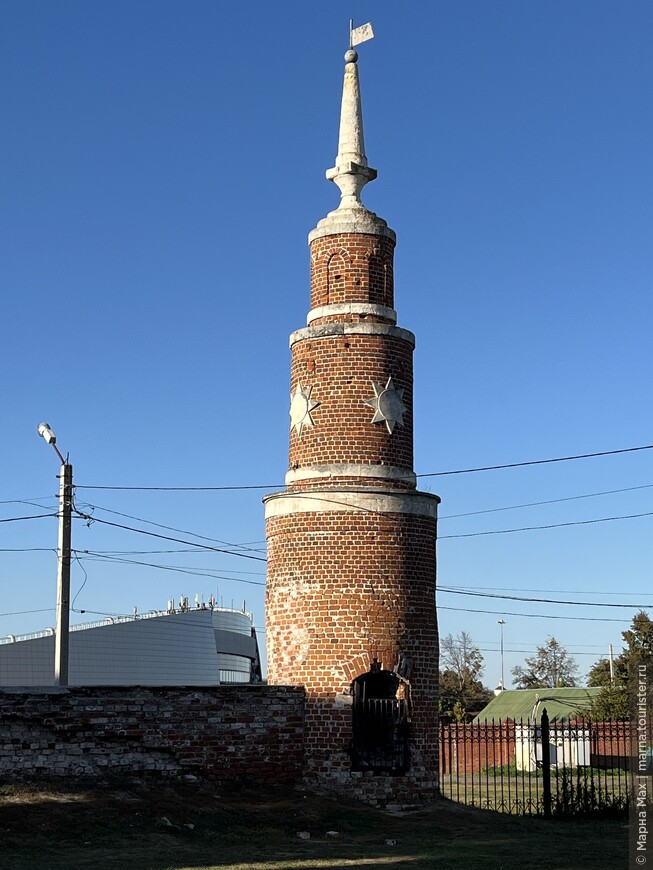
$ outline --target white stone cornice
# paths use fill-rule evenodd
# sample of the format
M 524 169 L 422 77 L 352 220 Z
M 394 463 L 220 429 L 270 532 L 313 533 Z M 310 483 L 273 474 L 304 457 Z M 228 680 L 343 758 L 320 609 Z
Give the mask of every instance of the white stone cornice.
M 329 213 L 326 217 L 319 221 L 317 225 L 308 235 L 309 244 L 317 239 L 333 235 L 344 234 L 362 234 L 387 237 L 396 243 L 396 234 L 381 217 L 361 206 L 354 208 L 339 208 Z
M 367 303 L 351 303 L 334 303 L 315 307 L 308 312 L 307 319 L 307 324 L 309 327 L 314 320 L 329 316 L 353 315 L 366 316 L 377 316 L 391 321 L 396 325 L 397 314 L 394 309 L 383 305 Z
M 303 328 L 291 333 L 289 340 L 290 348 L 299 341 L 316 339 L 340 335 L 384 335 L 400 339 L 415 347 L 415 336 L 411 331 L 389 324 L 374 322 L 332 322 Z
M 263 498 L 266 519 L 304 513 L 346 512 L 380 514 L 409 514 L 433 518 L 437 518 L 437 507 L 441 499 L 436 495 L 418 492 L 384 492 L 365 490 L 320 490 L 320 491 L 301 493 L 273 493 Z
M 335 463 L 306 466 L 288 471 L 285 478 L 286 485 L 308 479 L 322 479 L 327 480 L 340 477 L 354 478 L 359 477 L 384 479 L 389 480 L 401 480 L 412 486 L 416 485 L 416 477 L 415 473 L 396 466 L 344 463 Z

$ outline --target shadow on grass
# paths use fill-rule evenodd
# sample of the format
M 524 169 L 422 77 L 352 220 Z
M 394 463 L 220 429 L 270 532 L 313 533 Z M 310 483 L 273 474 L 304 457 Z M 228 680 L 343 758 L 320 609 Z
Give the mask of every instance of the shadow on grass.
M 569 870 L 610 870 L 622 867 L 627 853 L 625 827 L 618 823 L 556 822 L 512 817 L 490 811 L 470 809 L 445 800 L 419 813 L 397 817 L 353 802 L 314 796 L 287 789 L 206 789 L 197 786 L 161 783 L 150 788 L 125 784 L 98 789 L 44 786 L 0 787 L 0 836 L 2 843 L 2 870 L 183 870 L 350 870 L 375 866 L 387 870 L 471 870 L 541 870 L 541 855 L 547 854 L 547 867 Z M 299 831 L 309 832 L 310 839 L 298 839 Z

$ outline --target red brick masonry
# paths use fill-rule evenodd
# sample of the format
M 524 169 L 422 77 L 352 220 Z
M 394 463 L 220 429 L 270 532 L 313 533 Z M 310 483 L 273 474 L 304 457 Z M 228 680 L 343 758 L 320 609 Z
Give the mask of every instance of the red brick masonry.
M 218 782 L 250 779 L 264 783 L 297 782 L 301 775 L 303 752 L 304 691 L 300 688 L 248 685 L 208 688 L 168 687 L 93 687 L 23 691 L 0 690 L 0 781 L 38 780 L 50 776 L 104 778 L 114 775 L 180 777 L 191 774 Z

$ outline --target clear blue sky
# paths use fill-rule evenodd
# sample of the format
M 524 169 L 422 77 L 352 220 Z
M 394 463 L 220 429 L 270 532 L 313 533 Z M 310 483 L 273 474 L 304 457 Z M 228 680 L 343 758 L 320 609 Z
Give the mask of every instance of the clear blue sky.
M 368 158 L 380 174 L 363 199 L 398 232 L 396 304 L 400 325 L 416 331 L 416 471 L 424 473 L 653 444 L 651 385 L 653 155 L 653 6 L 648 0 L 521 2 L 312 3 L 42 2 L 6 2 L 0 37 L 1 172 L 0 281 L 3 304 L 2 500 L 33 499 L 53 510 L 57 459 L 35 432 L 39 420 L 49 421 L 74 465 L 77 484 L 117 486 L 248 486 L 282 483 L 287 464 L 289 359 L 287 335 L 304 324 L 309 302 L 307 233 L 339 199 L 323 175 L 334 159 L 348 19 L 373 22 L 377 38 L 359 49 Z M 639 604 L 652 602 L 653 517 L 468 538 L 444 536 L 653 512 L 653 450 L 617 456 L 519 469 L 421 480 L 442 498 L 439 586 L 502 594 L 633 604 L 632 609 L 561 606 L 439 593 L 441 633 L 468 631 L 484 652 L 488 685 L 499 679 L 498 621 L 505 614 L 506 672 L 552 633 L 576 655 L 582 672 L 621 635 Z M 112 561 L 83 560 L 88 577 L 75 608 L 119 614 L 164 607 L 168 598 L 217 591 L 226 605 L 247 603 L 263 626 L 263 562 L 210 553 L 134 553 L 123 557 L 232 577 L 218 580 Z M 79 490 L 77 500 L 228 542 L 259 542 L 264 538 L 262 491 L 173 493 Z M 56 560 L 52 552 L 0 553 L 2 614 L 45 608 L 44 612 L 0 617 L 0 635 L 32 631 L 54 623 Z M 175 550 L 177 544 L 78 520 L 72 545 L 81 551 Z M 0 548 L 55 548 L 55 518 L 0 523 Z M 467 517 L 453 515 L 634 487 L 649 488 Z M 2 503 L 1 518 L 48 512 L 29 505 Z M 98 518 L 158 530 L 97 509 Z M 85 579 L 76 563 L 72 591 Z

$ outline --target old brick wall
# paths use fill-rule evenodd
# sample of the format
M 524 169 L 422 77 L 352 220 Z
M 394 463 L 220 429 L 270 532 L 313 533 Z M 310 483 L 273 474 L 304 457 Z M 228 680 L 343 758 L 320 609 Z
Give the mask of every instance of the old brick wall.
M 292 783 L 300 779 L 303 760 L 304 692 L 301 688 L 245 685 L 209 688 L 161 687 L 102 687 L 54 688 L 31 690 L 0 690 L 0 781 L 19 781 L 53 776 L 102 778 L 119 775 L 153 775 L 176 777 L 192 774 L 218 782 L 248 778 L 261 782 Z
M 440 730 L 440 774 L 445 775 L 462 775 L 476 773 L 489 768 L 507 766 L 515 762 L 515 724 L 511 722 L 489 724 L 481 723 L 453 723 L 442 726 Z

